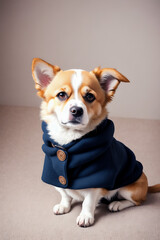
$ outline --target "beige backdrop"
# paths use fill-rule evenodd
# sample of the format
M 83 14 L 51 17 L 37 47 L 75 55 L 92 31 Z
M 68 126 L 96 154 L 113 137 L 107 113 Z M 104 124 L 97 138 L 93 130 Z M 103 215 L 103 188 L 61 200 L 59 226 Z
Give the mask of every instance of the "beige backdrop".
M 130 80 L 131 84 L 121 84 L 112 103 L 109 107 L 111 116 L 160 119 L 159 95 L 160 93 L 160 79 L 159 75 L 160 65 L 160 0 L 129 0 L 123 1 L 97 0 L 80 0 L 82 1 L 71 0 L 1 0 L 0 12 L 1 36 L 1 50 L 0 67 L 1 69 L 0 104 L 9 105 L 39 106 L 40 100 L 36 96 L 31 75 L 31 62 L 33 57 L 39 57 L 51 63 L 59 65 L 62 69 L 75 68 L 79 68 L 90 70 L 97 66 L 116 68 Z

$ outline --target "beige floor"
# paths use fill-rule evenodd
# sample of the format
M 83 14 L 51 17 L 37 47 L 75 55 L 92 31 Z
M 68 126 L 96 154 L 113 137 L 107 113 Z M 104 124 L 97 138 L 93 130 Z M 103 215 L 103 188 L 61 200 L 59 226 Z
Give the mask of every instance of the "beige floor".
M 38 108 L 0 107 L 0 239 L 5 240 L 15 239 L 16 240 L 21 240 L 25 239 L 30 240 L 61 240 L 65 239 L 70 240 L 74 239 L 77 240 L 95 240 L 99 239 L 106 240 L 126 240 L 160 240 L 160 193 L 149 195 L 146 202 L 141 206 L 128 209 L 118 213 L 110 213 L 107 209 L 107 205 L 102 205 L 97 208 L 95 215 L 95 225 L 89 228 L 79 228 L 76 224 L 76 218 L 80 212 L 81 204 L 74 204 L 71 212 L 62 216 L 55 216 L 52 211 L 52 207 L 60 200 L 59 194 L 55 191 L 53 187 L 43 183 L 41 180 L 41 175 L 43 164 L 43 153 L 41 150 L 42 141 L 41 124 L 39 120 L 39 112 Z M 160 121 L 148 120 L 122 119 L 115 118 L 116 132 L 115 136 L 131 148 L 136 153 L 137 157 L 144 165 L 144 170 L 148 176 L 149 184 L 160 183 Z

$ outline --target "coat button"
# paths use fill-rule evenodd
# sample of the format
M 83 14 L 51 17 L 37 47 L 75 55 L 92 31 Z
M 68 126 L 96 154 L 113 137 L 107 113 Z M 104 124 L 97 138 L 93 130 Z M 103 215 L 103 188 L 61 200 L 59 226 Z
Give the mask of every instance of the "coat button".
M 67 184 L 66 183 L 66 180 L 63 176 L 59 176 L 59 182 L 63 185 Z
M 65 161 L 66 157 L 66 155 L 64 151 L 60 150 L 57 151 L 57 156 L 60 161 Z

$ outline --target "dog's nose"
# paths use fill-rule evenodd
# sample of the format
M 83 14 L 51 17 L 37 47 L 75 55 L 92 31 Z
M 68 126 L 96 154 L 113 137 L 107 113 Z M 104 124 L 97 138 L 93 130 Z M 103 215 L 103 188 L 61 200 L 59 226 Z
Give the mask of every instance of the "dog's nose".
M 70 108 L 70 113 L 71 111 L 72 116 L 77 117 L 81 117 L 83 114 L 83 109 L 80 107 L 74 106 Z

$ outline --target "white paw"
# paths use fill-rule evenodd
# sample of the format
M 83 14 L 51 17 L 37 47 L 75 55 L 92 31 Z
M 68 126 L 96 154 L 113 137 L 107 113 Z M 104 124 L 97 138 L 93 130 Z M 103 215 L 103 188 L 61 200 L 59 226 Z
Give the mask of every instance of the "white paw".
M 58 215 L 68 213 L 70 210 L 70 206 L 65 206 L 61 204 L 58 204 L 54 206 L 53 209 L 54 214 Z
M 114 201 L 110 203 L 108 207 L 110 211 L 115 212 L 120 211 L 122 206 L 121 207 L 121 202 L 119 201 Z
M 94 221 L 94 216 L 90 213 L 81 213 L 77 218 L 77 225 L 81 227 L 88 227 L 92 225 L 93 225 Z
M 135 205 L 135 204 L 127 200 L 122 200 L 124 201 L 114 201 L 110 203 L 108 207 L 110 211 L 115 212 L 120 211 L 124 209 Z

